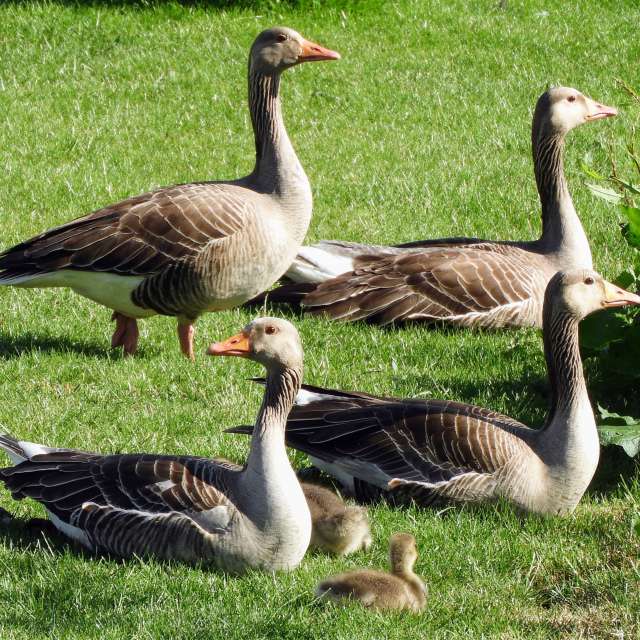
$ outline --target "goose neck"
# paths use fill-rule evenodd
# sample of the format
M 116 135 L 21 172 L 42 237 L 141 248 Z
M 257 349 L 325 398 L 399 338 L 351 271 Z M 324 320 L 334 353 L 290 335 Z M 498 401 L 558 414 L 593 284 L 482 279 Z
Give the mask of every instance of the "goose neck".
M 541 127 L 534 126 L 532 138 L 532 149 L 536 182 L 542 208 L 542 235 L 539 242 L 543 251 L 557 258 L 556 268 L 566 270 L 573 268 L 592 268 L 592 258 L 587 238 L 575 209 L 568 188 L 564 170 L 564 133 L 547 132 Z
M 552 443 L 551 449 L 555 449 L 555 453 L 561 453 L 564 446 L 575 446 L 577 440 L 585 440 L 586 435 L 582 430 L 592 426 L 595 431 L 595 424 L 585 382 L 579 348 L 578 320 L 571 314 L 563 310 L 555 310 L 552 305 L 545 302 L 543 325 L 544 348 L 549 380 L 551 387 L 551 399 L 550 410 L 542 433 L 545 440 Z
M 247 467 L 260 470 L 265 473 L 269 472 L 268 468 L 272 462 L 277 465 L 281 463 L 281 458 L 286 456 L 284 437 L 287 418 L 301 385 L 302 369 L 281 368 L 277 370 L 270 370 L 267 375 L 265 391 L 252 438 L 249 456 L 247 462 Z
M 249 104 L 255 140 L 256 156 L 255 168 L 250 177 L 257 186 L 268 193 L 276 192 L 286 194 L 297 181 L 308 182 L 290 141 L 284 124 L 279 94 L 280 80 L 280 73 L 264 74 L 250 69 L 249 78 Z

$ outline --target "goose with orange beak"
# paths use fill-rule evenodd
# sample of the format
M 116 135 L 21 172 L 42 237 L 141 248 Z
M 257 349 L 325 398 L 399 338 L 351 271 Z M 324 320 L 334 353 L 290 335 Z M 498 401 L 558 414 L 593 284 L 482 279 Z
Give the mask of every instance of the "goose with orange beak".
M 314 465 L 337 479 L 349 493 L 364 501 L 383 497 L 394 503 L 413 502 L 425 506 L 458 502 L 477 503 L 505 499 L 523 511 L 549 515 L 571 513 L 588 487 L 598 463 L 600 449 L 597 428 L 582 369 L 578 331 L 580 319 L 605 308 L 640 305 L 640 296 L 604 280 L 599 274 L 586 268 L 555 273 L 546 288 L 543 311 L 543 337 L 551 397 L 549 412 L 542 428 L 531 428 L 510 417 L 485 408 L 448 400 L 378 397 L 363 393 L 303 386 L 288 419 L 286 435 L 288 445 L 307 454 Z M 250 434 L 253 428 L 237 427 L 229 431 Z
M 14 465 L 0 470 L 0 479 L 17 499 L 31 497 L 44 505 L 53 524 L 65 535 L 92 550 L 107 552 L 122 556 L 149 556 L 194 563 L 208 563 L 230 572 L 241 573 L 251 568 L 271 571 L 292 569 L 302 560 L 311 539 L 311 518 L 305 497 L 286 454 L 284 439 L 286 419 L 301 384 L 303 353 L 298 333 L 290 322 L 274 318 L 260 318 L 251 323 L 240 334 L 211 346 L 208 351 L 211 355 L 247 357 L 264 365 L 268 381 L 246 464 L 241 466 L 226 461 L 200 457 L 148 454 L 103 455 L 68 449 L 58 449 L 19 440 L 6 434 L 0 436 L 0 447 L 7 452 Z
M 283 119 L 279 90 L 282 72 L 303 62 L 339 60 L 340 54 L 308 40 L 287 27 L 274 27 L 259 34 L 251 47 L 248 66 L 249 106 L 254 135 L 256 156 L 254 169 L 249 175 L 232 181 L 200 181 L 167 187 L 115 203 L 8 248 L 0 256 L 0 284 L 25 288 L 66 287 L 112 310 L 116 326 L 110 346 L 123 348 L 125 354 L 136 353 L 139 338 L 137 320 L 158 314 L 177 317 L 180 351 L 193 360 L 194 322 L 203 313 L 236 307 L 272 285 L 291 264 L 306 234 L 312 211 L 311 187 L 288 136 Z

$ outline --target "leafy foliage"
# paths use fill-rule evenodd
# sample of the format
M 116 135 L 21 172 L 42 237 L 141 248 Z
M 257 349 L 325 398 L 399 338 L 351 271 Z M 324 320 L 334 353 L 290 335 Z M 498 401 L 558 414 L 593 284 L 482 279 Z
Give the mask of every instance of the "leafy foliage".
M 636 397 L 640 373 L 640 310 L 636 308 L 611 310 L 586 319 L 581 326 L 581 344 L 586 356 L 597 356 L 600 361 L 600 366 L 606 378 L 616 381 L 616 385 L 629 386 Z M 629 179 L 620 177 L 615 157 L 611 155 L 611 171 L 608 177 L 583 164 L 585 174 L 600 183 L 586 183 L 593 195 L 617 207 L 623 218 L 621 233 L 628 244 L 636 250 L 634 263 L 616 278 L 616 283 L 631 290 L 640 290 L 640 186 L 640 158 L 636 152 L 634 142 L 635 131 L 632 126 L 629 140 L 626 145 L 626 158 L 635 177 Z M 601 420 L 600 432 L 602 444 L 619 444 L 631 456 L 637 455 L 640 448 L 640 423 L 637 419 L 612 413 L 599 406 Z M 617 81 L 635 103 L 640 106 L 640 95 L 625 82 Z
M 616 413 L 610 412 L 598 405 L 601 421 L 599 429 L 602 444 L 613 444 L 621 446 L 629 456 L 634 457 L 640 450 L 640 420 L 629 416 L 622 416 Z

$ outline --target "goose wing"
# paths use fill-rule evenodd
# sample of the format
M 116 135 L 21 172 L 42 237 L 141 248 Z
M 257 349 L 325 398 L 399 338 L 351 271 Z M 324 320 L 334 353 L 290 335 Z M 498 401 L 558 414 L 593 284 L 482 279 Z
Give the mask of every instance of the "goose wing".
M 439 499 L 472 500 L 491 495 L 495 482 L 495 474 L 526 446 L 523 436 L 532 430 L 509 417 L 478 407 L 461 403 L 436 400 L 404 400 L 337 391 L 305 385 L 288 419 L 286 435 L 287 444 L 325 463 L 324 468 L 339 478 L 351 477 L 366 485 L 372 485 L 385 492 L 390 489 L 392 498 L 414 498 L 425 505 Z M 250 432 L 251 427 L 240 427 L 231 431 L 245 433 Z
M 38 501 L 63 524 L 62 531 L 69 533 L 65 525 L 84 533 L 79 539 L 120 552 L 119 542 L 126 539 L 130 545 L 137 541 L 129 535 L 134 524 L 137 534 L 142 534 L 139 524 L 144 523 L 151 528 L 161 529 L 163 524 L 175 525 L 180 522 L 183 526 L 196 528 L 207 533 L 222 534 L 236 509 L 226 494 L 233 483 L 233 476 L 240 468 L 226 461 L 217 462 L 204 458 L 146 454 L 102 455 L 73 450 L 41 448 L 39 454 L 35 444 L 30 446 L 30 454 L 15 466 L 0 469 L 0 478 L 16 499 L 28 497 Z M 22 444 L 7 436 L 2 436 L 1 446 L 12 451 L 24 451 Z M 117 525 L 106 525 L 117 515 Z M 106 529 L 110 535 L 105 540 Z
M 365 320 L 381 324 L 403 321 L 445 321 L 463 325 L 492 326 L 517 325 L 534 325 L 540 322 L 540 305 L 550 270 L 538 255 L 513 246 L 490 243 L 480 243 L 475 245 L 437 247 L 395 255 L 363 256 L 357 259 L 355 269 L 318 285 L 303 296 L 302 305 L 314 312 L 326 314 L 332 318 L 346 320 Z
M 156 273 L 176 263 L 191 262 L 208 244 L 227 238 L 242 229 L 253 210 L 253 192 L 234 185 L 219 183 L 194 183 L 165 188 L 124 200 L 50 230 L 17 245 L 0 254 L 0 282 L 65 269 L 106 272 L 122 275 L 137 276 Z

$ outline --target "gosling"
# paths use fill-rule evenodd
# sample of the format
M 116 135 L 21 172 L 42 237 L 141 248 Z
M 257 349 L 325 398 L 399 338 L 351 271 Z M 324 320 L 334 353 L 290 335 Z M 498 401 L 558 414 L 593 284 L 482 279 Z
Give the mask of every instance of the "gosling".
M 407 609 L 416 613 L 421 611 L 426 604 L 427 588 L 423 581 L 413 572 L 413 567 L 418 556 L 415 538 L 408 533 L 396 533 L 390 537 L 389 550 L 391 573 L 366 570 L 345 573 L 325 579 L 316 586 L 316 597 L 322 600 L 331 600 L 343 603 L 356 600 L 367 607 L 379 610 L 400 610 Z
M 361 549 L 368 549 L 372 542 L 366 508 L 346 505 L 338 495 L 326 488 L 311 483 L 300 483 L 308 504 L 312 521 L 312 531 L 310 547 L 341 556 L 345 556 Z

